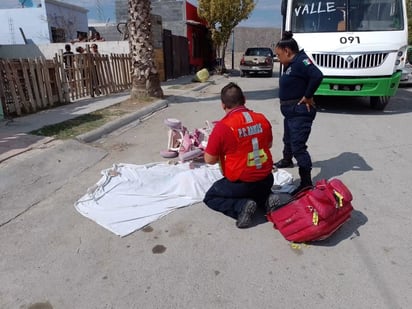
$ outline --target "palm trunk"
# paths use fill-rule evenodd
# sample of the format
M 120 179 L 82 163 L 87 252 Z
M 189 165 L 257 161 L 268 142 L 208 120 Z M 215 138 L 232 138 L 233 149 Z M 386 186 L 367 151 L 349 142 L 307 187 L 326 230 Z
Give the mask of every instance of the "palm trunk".
M 132 68 L 132 81 L 131 98 L 133 99 L 150 96 L 151 97 L 163 98 L 163 91 L 160 84 L 159 75 L 155 65 L 154 56 L 153 39 L 152 39 L 150 6 L 151 4 L 150 0 L 129 0 L 129 17 L 130 19 L 128 25 L 130 53 L 131 53 L 133 67 Z

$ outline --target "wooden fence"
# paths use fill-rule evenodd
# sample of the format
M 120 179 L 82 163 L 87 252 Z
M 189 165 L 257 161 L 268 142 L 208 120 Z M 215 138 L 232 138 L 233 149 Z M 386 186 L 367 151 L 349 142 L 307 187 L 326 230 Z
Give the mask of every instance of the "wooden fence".
M 131 84 L 131 59 L 129 55 L 123 54 L 97 55 L 88 53 L 72 55 L 65 63 L 62 55 L 56 54 L 53 60 L 37 59 L 18 59 L 8 60 L 0 59 L 0 98 L 2 105 L 4 117 L 14 117 L 37 112 L 37 111 L 68 103 L 88 96 L 105 95 L 130 90 Z

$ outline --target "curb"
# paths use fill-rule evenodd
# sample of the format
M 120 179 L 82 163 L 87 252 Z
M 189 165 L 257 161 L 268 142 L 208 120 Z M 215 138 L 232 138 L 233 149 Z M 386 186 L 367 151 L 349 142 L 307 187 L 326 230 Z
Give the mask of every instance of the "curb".
M 100 127 L 85 133 L 79 135 L 73 138 L 81 142 L 88 143 L 93 142 L 114 131 L 133 122 L 144 118 L 164 108 L 168 107 L 168 105 L 173 103 L 170 98 L 175 95 L 171 95 L 168 99 L 159 100 L 139 110 L 137 110 L 124 116 L 107 123 Z M 0 119 L 0 129 L 4 136 L 0 136 L 0 140 L 4 140 L 6 137 L 6 143 L 2 143 L 2 147 L 0 147 L 0 163 L 27 151 L 37 148 L 41 148 L 45 144 L 50 142 L 55 139 L 44 139 L 40 141 L 23 143 L 21 146 L 20 144 L 14 145 L 8 145 L 16 139 L 13 135 L 18 135 L 23 133 L 3 132 L 2 127 L 8 124 L 7 120 Z M 210 79 L 192 88 L 184 89 L 183 92 L 198 91 L 211 85 L 215 85 L 219 78 L 215 79 Z M 23 131 L 25 136 L 31 130 Z
M 214 84 L 214 81 L 207 81 L 205 82 L 200 84 L 200 85 L 193 88 L 188 91 L 197 91 L 202 90 L 202 89 L 207 87 L 211 85 L 212 84 Z
M 83 134 L 77 136 L 76 139 L 83 142 L 87 143 L 92 142 L 102 137 L 102 136 L 114 131 L 132 122 L 145 117 L 168 106 L 168 100 L 160 100 L 142 109 L 110 122 L 98 128 Z
M 141 119 L 162 109 L 168 107 L 169 101 L 167 100 L 160 100 L 142 109 L 130 114 L 107 123 L 104 125 L 98 128 L 80 135 L 76 136 L 76 139 L 82 142 L 89 143 L 95 141 L 99 139 L 103 136 L 108 134 L 136 120 Z M 215 82 L 213 81 L 207 81 L 187 91 L 198 91 L 209 86 Z

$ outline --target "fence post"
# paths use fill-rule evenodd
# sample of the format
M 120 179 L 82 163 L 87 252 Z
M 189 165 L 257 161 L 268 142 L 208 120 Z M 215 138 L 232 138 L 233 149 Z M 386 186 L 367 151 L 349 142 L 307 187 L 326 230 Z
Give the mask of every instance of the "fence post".
M 4 87 L 3 73 L 4 69 L 1 67 L 3 67 L 3 63 L 0 59 L 0 119 L 4 119 L 6 117 L 4 117 L 6 110 L 5 106 L 6 106 L 5 96 L 3 87 Z M 4 99 L 4 103 L 3 101 Z
M 0 98 L 0 102 L 1 106 L 0 111 L 0 119 L 4 119 L 3 103 L 1 95 Z
M 60 65 L 60 69 L 59 67 L 61 78 L 61 83 L 63 94 L 63 98 L 66 104 L 70 102 L 70 91 L 73 91 L 73 89 L 69 90 L 69 82 L 70 82 L 67 77 L 67 72 L 65 66 L 64 58 L 62 49 L 59 49 L 59 53 L 55 55 L 56 63 Z

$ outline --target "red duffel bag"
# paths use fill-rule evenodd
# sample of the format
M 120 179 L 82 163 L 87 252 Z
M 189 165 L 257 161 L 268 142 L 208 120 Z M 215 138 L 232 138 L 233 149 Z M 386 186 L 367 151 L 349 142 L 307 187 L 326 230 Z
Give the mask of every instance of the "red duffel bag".
M 286 204 L 275 210 L 267 214 L 267 219 L 274 224 L 274 228 L 278 230 L 287 240 L 295 242 L 305 242 L 323 240 L 331 235 L 350 218 L 353 207 L 351 203 L 352 199 L 352 195 L 348 188 L 338 179 L 332 179 L 328 181 L 324 179 L 317 182 L 314 187 L 299 193 L 290 201 Z

